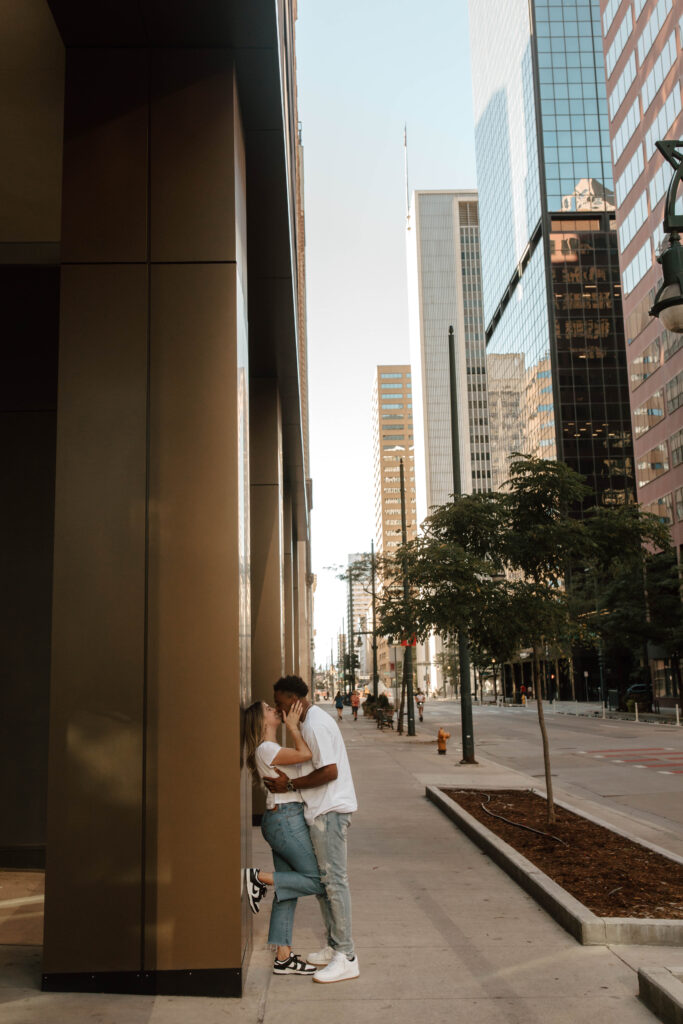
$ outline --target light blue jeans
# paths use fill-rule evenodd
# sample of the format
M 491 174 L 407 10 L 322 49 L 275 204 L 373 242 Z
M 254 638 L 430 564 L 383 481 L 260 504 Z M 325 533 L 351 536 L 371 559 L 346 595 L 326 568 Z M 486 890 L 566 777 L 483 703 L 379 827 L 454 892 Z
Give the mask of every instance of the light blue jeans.
M 321 911 L 327 929 L 328 945 L 352 958 L 354 951 L 351 929 L 351 900 L 347 869 L 347 833 L 351 820 L 351 814 L 331 811 L 315 817 L 310 830 L 311 838 L 320 871 L 320 877 L 324 887 L 326 898 L 320 898 Z
M 272 905 L 268 941 L 279 946 L 291 946 L 294 915 L 298 896 L 312 894 L 320 896 L 322 904 L 324 892 L 308 826 L 304 820 L 303 803 L 293 802 L 280 805 L 277 810 L 265 810 L 262 821 L 262 832 L 273 851 L 275 897 Z

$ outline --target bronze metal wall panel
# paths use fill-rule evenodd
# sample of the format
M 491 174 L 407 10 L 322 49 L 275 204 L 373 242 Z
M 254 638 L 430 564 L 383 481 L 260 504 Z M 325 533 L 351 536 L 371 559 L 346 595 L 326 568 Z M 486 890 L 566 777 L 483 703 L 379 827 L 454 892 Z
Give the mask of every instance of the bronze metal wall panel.
M 0 533 L 2 548 L 0 578 L 0 777 L 0 855 L 6 864 L 34 865 L 44 858 L 52 581 L 59 288 L 58 267 L 0 267 L 0 288 L 2 372 L 0 379 Z
M 68 51 L 65 108 L 62 261 L 75 263 L 145 261 L 147 253 L 148 133 L 148 51 L 132 49 L 77 49 Z
M 252 568 L 252 700 L 260 699 L 272 702 L 272 685 L 284 671 L 284 638 L 281 509 L 280 494 L 277 487 L 262 485 L 251 490 Z
M 58 411 L 48 811 L 48 841 L 44 971 L 138 970 L 141 944 L 141 833 L 144 649 L 147 355 L 147 271 L 145 267 L 63 267 L 62 276 Z
M 252 675 L 251 700 L 265 700 L 272 703 L 274 682 L 284 673 L 284 604 L 282 494 L 282 446 L 281 413 L 277 379 L 259 378 L 250 381 L 250 454 L 251 496 L 250 513 L 252 550 L 251 561 L 251 629 Z M 260 786 L 254 785 L 252 794 L 253 812 L 261 815 L 265 809 L 265 797 Z
M 296 664 L 294 658 L 294 630 L 295 626 L 294 613 L 294 580 L 293 557 L 292 518 L 292 501 L 290 492 L 285 490 L 283 501 L 283 568 L 284 602 L 285 644 L 285 673 L 290 674 L 296 671 Z
M 151 302 L 149 661 L 147 834 L 147 920 L 145 968 L 160 970 L 239 967 L 242 959 L 242 910 L 239 903 L 240 831 L 239 705 L 241 682 L 240 647 L 240 591 L 242 567 L 240 553 L 239 354 L 235 265 L 153 266 Z
M 0 193 L 0 243 L 58 242 L 60 232 L 63 104 L 64 96 L 64 46 L 44 0 L 22 0 L 22 3 L 3 3 L 0 8 L 0 67 L 2 71 L 2 88 L 0 92 L 0 137 L 3 141 L 2 186 Z
M 234 76 L 232 54 L 228 51 L 218 50 L 170 50 L 152 51 L 151 158 L 151 260 L 166 262 L 207 261 L 232 261 L 236 259 L 235 236 L 235 171 Z

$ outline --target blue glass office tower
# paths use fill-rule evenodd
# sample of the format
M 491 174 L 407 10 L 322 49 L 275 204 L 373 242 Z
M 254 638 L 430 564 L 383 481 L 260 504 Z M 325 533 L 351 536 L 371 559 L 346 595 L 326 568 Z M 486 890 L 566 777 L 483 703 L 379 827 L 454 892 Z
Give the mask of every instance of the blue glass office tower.
M 480 225 L 492 461 L 499 468 L 493 487 L 502 485 L 507 459 L 514 449 L 563 460 L 584 475 L 601 502 L 617 502 L 634 495 L 632 444 L 602 43 L 599 0 L 508 0 L 503 6 L 493 0 L 470 0 L 470 11 Z M 497 407 L 505 415 L 492 416 Z

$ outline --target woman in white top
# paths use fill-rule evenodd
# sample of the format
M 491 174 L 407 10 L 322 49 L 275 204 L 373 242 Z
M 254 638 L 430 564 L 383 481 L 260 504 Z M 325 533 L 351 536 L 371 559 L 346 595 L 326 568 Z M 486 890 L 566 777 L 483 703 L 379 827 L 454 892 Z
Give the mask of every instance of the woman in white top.
M 268 941 L 277 947 L 273 973 L 307 975 L 315 974 L 315 967 L 303 962 L 292 950 L 292 928 L 297 899 L 301 895 L 314 894 L 324 898 L 324 891 L 304 814 L 304 806 L 300 792 L 291 790 L 278 794 L 267 792 L 266 810 L 263 817 L 262 832 L 272 849 L 275 870 L 271 873 L 255 868 L 247 868 L 243 871 L 250 908 L 256 913 L 268 887 L 273 885 L 275 892 L 270 923 Z M 294 704 L 283 720 L 294 745 L 294 749 L 279 746 L 277 735 L 283 719 L 277 710 L 264 702 L 255 702 L 246 711 L 244 717 L 244 742 L 247 766 L 261 779 L 276 776 L 275 765 L 291 779 L 301 774 L 301 765 L 311 760 L 312 755 L 300 732 L 299 721 L 303 708 L 301 702 Z

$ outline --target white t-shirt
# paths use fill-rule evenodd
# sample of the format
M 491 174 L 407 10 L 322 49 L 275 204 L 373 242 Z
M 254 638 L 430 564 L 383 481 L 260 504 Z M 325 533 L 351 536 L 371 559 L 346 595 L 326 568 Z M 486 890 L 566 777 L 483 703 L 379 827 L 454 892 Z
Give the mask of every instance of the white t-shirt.
M 273 767 L 272 762 L 282 748 L 274 741 L 264 741 L 257 748 L 255 752 L 255 761 L 257 770 L 261 779 L 268 777 L 273 778 L 277 776 L 277 768 L 291 778 L 297 778 L 301 773 L 301 765 L 294 764 L 288 765 L 278 765 Z M 264 787 L 267 795 L 266 804 L 266 809 L 271 809 L 277 804 L 292 802 L 303 802 L 303 796 L 297 792 L 272 793 Z
M 347 754 L 341 733 L 336 723 L 331 716 L 316 706 L 310 706 L 304 720 L 300 722 L 300 730 L 313 755 L 312 762 L 307 762 L 303 767 L 302 775 L 307 775 L 311 771 L 330 764 L 336 764 L 338 773 L 337 779 L 319 787 L 302 790 L 305 805 L 304 810 L 306 820 L 309 826 L 318 815 L 332 811 L 343 813 L 350 813 L 357 810 L 357 801 Z

